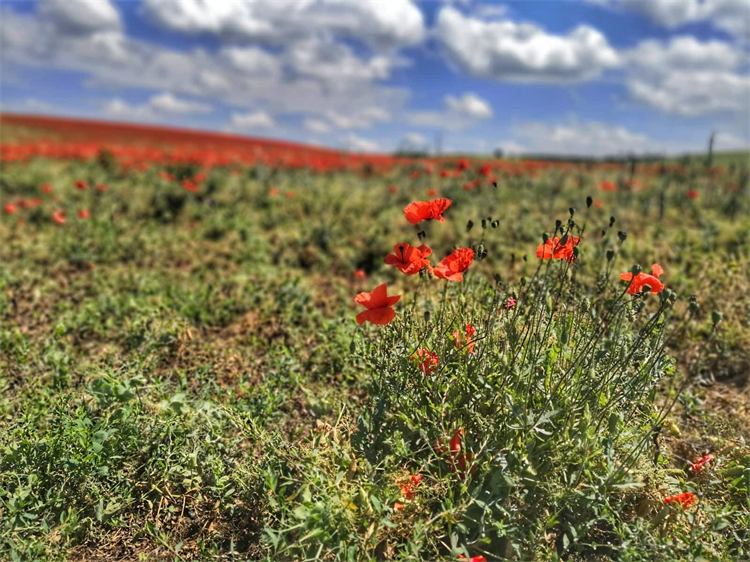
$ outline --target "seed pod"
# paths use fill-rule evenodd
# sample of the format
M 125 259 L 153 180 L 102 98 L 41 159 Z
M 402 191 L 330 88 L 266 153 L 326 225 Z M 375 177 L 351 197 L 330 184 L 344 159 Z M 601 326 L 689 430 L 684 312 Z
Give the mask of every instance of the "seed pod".
M 621 243 L 623 243 L 627 238 L 627 232 L 622 231 L 618 231 L 618 238 L 619 238 Z
M 474 224 L 475 223 L 471 220 L 468 220 L 467 225 L 467 232 L 471 230 L 473 228 Z
M 611 228 L 614 225 L 615 221 L 615 217 L 611 215 L 609 225 Z
M 615 251 L 613 250 L 608 250 L 606 253 L 606 258 L 608 262 L 612 261 L 614 259 L 615 255 Z
M 712 314 L 712 321 L 714 326 L 717 326 L 720 321 L 722 320 L 723 316 L 722 312 L 718 311 L 714 311 Z
M 587 208 L 589 208 L 591 207 L 593 203 L 593 199 L 591 196 L 587 196 L 586 200 L 586 204 Z

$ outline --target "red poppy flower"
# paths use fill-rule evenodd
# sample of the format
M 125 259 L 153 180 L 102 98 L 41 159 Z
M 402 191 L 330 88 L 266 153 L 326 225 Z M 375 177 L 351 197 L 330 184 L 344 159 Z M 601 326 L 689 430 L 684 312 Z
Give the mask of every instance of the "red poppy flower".
M 161 178 L 166 180 L 169 181 L 175 181 L 175 176 L 163 170 L 160 170 L 158 174 Z
M 539 245 L 536 252 L 537 257 L 541 259 L 566 259 L 569 263 L 573 261 L 575 257 L 574 253 L 574 249 L 578 244 L 581 238 L 567 235 L 563 244 L 562 239 L 558 237 L 550 238 L 543 244 Z
M 294 199 L 296 195 L 294 192 L 290 191 L 289 191 L 285 193 L 285 197 L 288 199 Z
M 190 192 L 198 192 L 199 190 L 199 186 L 189 179 L 184 179 L 181 184 L 182 188 Z
M 201 183 L 202 182 L 207 178 L 207 174 L 203 173 L 199 173 L 194 176 L 193 181 L 197 183 Z
M 419 370 L 425 375 L 432 374 L 439 362 L 438 355 L 425 348 L 416 349 L 415 355 L 411 357 L 412 362 L 417 361 Z
M 107 186 L 104 184 L 97 184 L 96 186 L 96 190 L 99 192 L 104 192 L 107 190 Z
M 389 186 L 388 189 L 389 194 L 394 195 L 398 193 L 398 187 L 393 185 L 391 186 Z
M 424 220 L 436 220 L 440 222 L 445 222 L 442 215 L 452 203 L 449 199 L 441 198 L 429 202 L 417 201 L 411 203 L 403 210 L 407 220 L 410 224 L 415 225 Z
M 714 459 L 714 455 L 709 453 L 697 461 L 692 464 L 691 470 L 696 473 L 700 471 L 709 462 Z
M 404 508 L 404 506 L 402 503 L 396 502 L 394 504 L 394 510 L 398 511 Z
M 3 213 L 6 214 L 10 215 L 16 213 L 17 209 L 15 205 L 11 203 L 7 203 L 3 208 Z
M 434 446 L 437 453 L 449 453 L 449 461 L 454 471 L 458 473 L 463 477 L 468 470 L 469 474 L 478 468 L 471 464 L 473 457 L 472 452 L 463 452 L 463 446 L 464 428 L 462 427 L 454 431 L 453 435 L 449 441 L 447 451 L 440 442 Z
M 368 309 L 357 315 L 356 320 L 361 325 L 366 321 L 374 324 L 383 325 L 387 324 L 392 321 L 395 316 L 395 311 L 391 306 L 400 300 L 401 295 L 387 296 L 387 285 L 384 283 L 374 289 L 372 293 L 363 292 L 357 295 L 354 301 Z
M 415 488 L 418 486 L 422 479 L 422 475 L 416 474 L 418 475 L 410 475 L 409 479 L 402 483 L 398 485 L 404 497 L 408 500 L 414 499 L 415 492 Z
M 691 492 L 686 492 L 684 493 L 667 497 L 663 500 L 665 504 L 674 503 L 678 503 L 684 508 L 688 507 L 697 501 L 697 496 Z
M 74 184 L 76 188 L 80 190 L 84 190 L 87 189 L 87 183 L 81 180 L 77 180 Z
M 60 224 L 65 224 L 66 222 L 65 215 L 65 211 L 63 210 L 58 210 L 52 213 L 52 219 L 55 223 Z
M 388 254 L 385 259 L 386 264 L 395 266 L 403 273 L 409 275 L 414 275 L 418 273 L 425 267 L 431 268 L 427 258 L 432 253 L 430 248 L 424 245 L 416 248 L 406 243 L 402 243 L 394 246 L 395 254 Z
M 48 194 L 52 193 L 52 188 L 50 184 L 43 184 L 41 187 L 42 192 L 46 194 Z
M 475 328 L 473 327 L 471 323 L 467 323 L 466 328 L 466 335 L 464 339 L 460 331 L 454 331 L 452 335 L 457 349 L 462 349 L 460 348 L 467 347 L 468 353 L 473 354 L 474 352 L 474 347 L 475 343 L 473 342 L 472 337 L 476 332 Z
M 426 191 L 426 195 L 429 197 L 433 197 L 437 196 L 438 192 L 437 189 L 431 188 Z
M 90 213 L 87 209 L 83 209 L 78 211 L 77 216 L 81 219 L 86 219 L 90 218 Z
M 364 270 L 358 269 L 353 272 L 353 275 L 358 278 L 364 279 L 366 278 L 366 274 Z
M 657 278 L 663 274 L 663 269 L 657 264 L 652 264 L 652 276 L 641 271 L 634 279 L 632 272 L 629 272 L 621 274 L 621 280 L 630 282 L 626 294 L 635 295 L 641 292 L 645 286 L 649 286 L 652 293 L 660 293 L 665 287 Z
M 487 562 L 486 558 L 482 555 L 474 557 L 468 559 L 469 562 Z M 459 561 L 460 560 L 467 560 L 467 557 L 462 554 L 458 556 Z
M 515 298 L 511 297 L 509 297 L 506 302 L 505 305 L 505 309 L 508 310 L 514 308 L 517 302 Z
M 605 191 L 617 191 L 617 187 L 613 182 L 607 181 L 602 181 L 600 184 L 600 188 Z
M 279 193 L 280 193 L 278 188 L 272 187 L 274 188 L 269 189 L 268 194 L 271 197 L 275 197 L 279 195 Z
M 699 192 L 696 190 L 689 190 L 686 195 L 689 199 L 693 200 L 699 197 Z
M 471 248 L 460 248 L 455 250 L 448 256 L 439 262 L 438 266 L 433 269 L 434 275 L 441 279 L 458 282 L 463 279 L 463 272 L 469 267 L 473 260 L 474 252 Z

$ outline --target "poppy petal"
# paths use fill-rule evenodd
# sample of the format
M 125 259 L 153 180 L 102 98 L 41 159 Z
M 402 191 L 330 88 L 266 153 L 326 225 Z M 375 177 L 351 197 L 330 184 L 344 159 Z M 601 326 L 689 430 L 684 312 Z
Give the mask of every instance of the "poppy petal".
M 392 321 L 395 317 L 395 309 L 388 307 L 384 307 L 382 308 L 377 308 L 366 310 L 356 316 L 356 321 L 361 325 L 366 321 L 378 325 L 385 325 Z
M 663 268 L 659 265 L 655 263 L 652 266 L 652 273 L 654 277 L 660 277 L 664 272 Z

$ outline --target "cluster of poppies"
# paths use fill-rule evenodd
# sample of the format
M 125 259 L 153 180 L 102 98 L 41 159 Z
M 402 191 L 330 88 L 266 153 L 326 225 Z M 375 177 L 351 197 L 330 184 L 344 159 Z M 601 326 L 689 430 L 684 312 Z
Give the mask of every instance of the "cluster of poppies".
M 24 209 L 31 209 L 41 206 L 45 204 L 45 200 L 38 197 L 26 199 L 18 199 L 10 203 L 5 204 L 2 209 L 3 214 L 8 215 L 13 215 Z M 50 217 L 53 222 L 57 224 L 66 224 L 66 212 L 62 209 L 58 209 L 50 212 Z M 89 184 L 82 180 L 77 180 L 72 184 L 80 191 L 84 191 L 89 188 Z M 77 217 L 82 220 L 89 219 L 91 215 L 90 211 L 86 209 L 81 209 L 76 212 Z M 53 189 L 50 184 L 46 183 L 40 186 L 41 192 L 45 195 L 53 195 Z M 100 193 L 106 191 L 107 187 L 105 184 L 97 184 L 94 189 Z M 63 200 L 58 197 L 54 197 L 53 202 L 58 203 Z M 20 219 L 18 225 L 24 224 L 26 220 Z
M 416 247 L 406 243 L 402 243 L 394 245 L 394 253 L 386 255 L 385 264 L 394 266 L 405 275 L 416 275 L 424 270 L 440 279 L 457 282 L 463 280 L 463 274 L 473 261 L 474 251 L 470 248 L 458 248 L 433 267 L 427 258 L 432 255 L 432 250 L 424 244 Z M 401 296 L 388 297 L 386 284 L 382 284 L 371 293 L 362 292 L 354 300 L 368 309 L 357 315 L 357 322 L 361 324 L 367 321 L 376 324 L 387 324 L 395 317 L 395 313 L 391 307 Z M 451 205 L 451 201 L 444 198 L 428 201 L 415 201 L 405 207 L 404 214 L 407 221 L 412 225 L 416 225 L 423 221 L 430 220 L 445 222 L 443 214 Z

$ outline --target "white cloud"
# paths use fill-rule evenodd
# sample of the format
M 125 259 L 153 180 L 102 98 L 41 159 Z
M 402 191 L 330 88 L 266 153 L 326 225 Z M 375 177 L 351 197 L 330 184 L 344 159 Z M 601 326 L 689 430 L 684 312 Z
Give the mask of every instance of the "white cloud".
M 321 119 L 308 118 L 303 121 L 303 125 L 306 130 L 316 133 L 322 134 L 330 132 L 333 128 L 327 122 Z
M 232 113 L 230 119 L 230 127 L 234 129 L 244 129 L 248 130 L 259 129 L 268 129 L 276 127 L 276 123 L 272 117 L 267 113 L 263 111 L 257 111 L 259 112 L 245 113 Z
M 680 36 L 666 42 L 647 40 L 640 43 L 635 48 L 622 54 L 628 68 L 626 85 L 632 97 L 664 112 L 687 116 L 693 116 L 716 112 L 736 112 L 747 116 L 750 111 L 750 76 L 741 69 L 747 60 L 747 55 L 732 45 L 721 41 L 711 41 L 701 42 L 690 36 Z
M 746 150 L 750 149 L 750 130 L 748 136 L 743 137 L 729 133 L 717 133 L 714 142 L 714 150 L 724 151 L 731 150 Z
M 537 122 L 532 122 L 514 126 L 512 130 L 514 139 L 500 144 L 503 149 L 524 148 L 523 152 L 543 154 L 569 155 L 574 156 L 582 155 L 593 156 L 636 154 L 659 152 L 672 149 L 675 147 L 653 141 L 647 135 L 631 131 L 624 127 L 591 121 L 583 122 L 573 119 L 565 123 L 552 124 Z
M 617 54 L 600 32 L 586 25 L 579 26 L 567 35 L 552 35 L 533 24 L 508 21 L 498 21 L 490 22 L 462 15 L 459 11 L 451 7 L 444 7 L 438 15 L 436 33 L 450 60 L 462 70 L 475 77 L 488 79 L 533 82 L 575 82 L 598 77 L 604 69 L 618 65 L 619 61 Z
M 247 0 L 144 0 L 145 12 L 158 24 L 166 28 L 186 33 L 211 33 L 218 34 L 229 40 L 250 40 L 282 45 L 315 35 L 347 37 L 363 41 L 372 46 L 385 49 L 416 44 L 422 41 L 425 34 L 423 14 L 410 0 L 273 0 L 269 1 Z
M 429 144 L 429 140 L 423 135 L 419 133 L 408 133 L 403 139 L 403 143 L 412 146 L 417 146 L 421 147 Z
M 526 147 L 519 143 L 514 141 L 506 141 L 499 144 L 499 148 L 507 155 L 517 155 L 526 153 L 528 150 Z
M 359 136 L 352 133 L 349 133 L 344 140 L 345 145 L 351 150 L 355 152 L 359 152 L 370 153 L 377 152 L 381 149 L 377 142 Z
M 590 2 L 616 8 L 620 8 L 638 13 L 667 28 L 676 28 L 689 23 L 706 21 L 716 28 L 724 31 L 740 39 L 750 39 L 750 7 L 746 0 L 587 0 Z
M 120 15 L 109 0 L 45 0 L 39 4 L 39 12 L 42 19 L 56 28 L 59 32 L 74 35 L 85 35 L 97 32 L 116 31 L 121 28 Z
M 130 104 L 119 98 L 113 98 L 103 104 L 103 112 L 109 116 L 131 120 L 162 120 L 167 117 L 174 115 L 201 114 L 212 111 L 212 107 L 207 104 L 179 98 L 170 93 L 164 93 L 153 95 L 148 101 L 140 105 Z
M 454 131 L 458 131 L 475 125 L 479 120 L 491 118 L 494 113 L 488 102 L 472 93 L 466 93 L 459 97 L 448 95 L 444 97 L 443 102 L 445 107 L 445 111 L 414 112 L 408 118 L 409 122 L 417 126 L 440 128 Z

